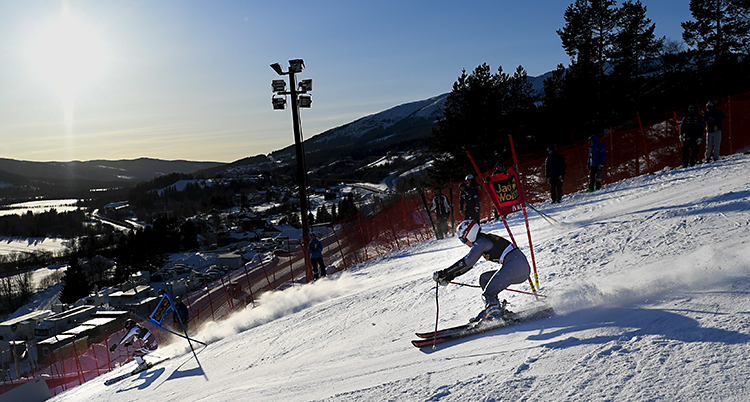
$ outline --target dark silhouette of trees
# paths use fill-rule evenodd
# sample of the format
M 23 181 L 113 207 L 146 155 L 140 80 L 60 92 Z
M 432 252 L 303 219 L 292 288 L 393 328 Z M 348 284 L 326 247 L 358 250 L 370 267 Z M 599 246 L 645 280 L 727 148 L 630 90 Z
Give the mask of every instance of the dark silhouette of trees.
M 91 285 L 88 280 L 79 262 L 78 253 L 72 253 L 69 260 L 69 265 L 66 271 L 63 279 L 64 283 L 60 295 L 59 300 L 63 303 L 71 304 L 81 298 L 88 296 L 91 289 Z

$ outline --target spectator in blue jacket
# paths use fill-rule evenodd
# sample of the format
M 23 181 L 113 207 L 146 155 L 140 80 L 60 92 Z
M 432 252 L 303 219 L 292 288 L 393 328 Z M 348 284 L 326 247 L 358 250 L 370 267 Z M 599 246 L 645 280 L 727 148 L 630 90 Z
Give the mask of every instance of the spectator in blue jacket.
M 600 141 L 598 136 L 594 134 L 589 139 L 590 144 L 589 151 L 589 156 L 587 165 L 589 173 L 589 187 L 587 191 L 592 192 L 601 188 L 602 184 L 602 177 L 603 167 L 606 156 L 606 150 L 604 145 Z
M 316 233 L 310 234 L 311 240 L 308 246 L 308 251 L 310 255 L 314 279 L 316 280 L 320 277 L 326 277 L 326 270 L 322 255 L 323 247 L 322 242 L 318 239 Z

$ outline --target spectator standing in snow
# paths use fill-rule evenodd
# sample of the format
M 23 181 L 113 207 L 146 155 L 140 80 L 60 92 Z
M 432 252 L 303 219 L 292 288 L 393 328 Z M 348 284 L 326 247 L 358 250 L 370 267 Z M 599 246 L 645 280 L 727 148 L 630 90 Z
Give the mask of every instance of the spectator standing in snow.
M 311 240 L 308 246 L 308 251 L 310 255 L 314 279 L 316 280 L 320 277 L 326 277 L 326 270 L 322 254 L 323 248 L 322 242 L 318 239 L 316 233 L 310 233 Z
M 433 279 L 440 285 L 446 285 L 455 278 L 468 272 L 477 262 L 481 257 L 501 265 L 499 269 L 485 272 L 480 275 L 479 282 L 485 307 L 471 322 L 486 320 L 508 319 L 508 312 L 499 301 L 498 294 L 512 284 L 524 283 L 530 276 L 530 267 L 524 254 L 509 241 L 497 235 L 481 233 L 480 225 L 474 220 L 464 220 L 459 226 L 457 232 L 460 241 L 472 249 L 467 255 L 446 269 L 434 272 Z
M 694 105 L 689 105 L 687 114 L 680 123 L 680 140 L 682 144 L 681 150 L 682 152 L 682 167 L 694 166 L 697 162 L 699 146 L 703 132 L 703 119 L 698 112 Z
M 435 188 L 435 192 L 436 194 L 432 201 L 432 206 L 430 210 L 435 212 L 437 225 L 436 226 L 437 233 L 436 234 L 437 239 L 443 239 L 446 235 L 448 231 L 447 222 L 450 215 L 450 206 L 447 197 L 443 195 L 440 188 Z
M 142 358 L 147 354 L 157 349 L 158 345 L 157 337 L 146 328 L 136 323 L 131 319 L 125 321 L 124 326 L 128 331 L 124 337 L 118 342 L 110 346 L 110 351 L 114 352 L 118 345 L 122 344 L 127 348 L 137 340 L 142 341 L 142 346 L 133 352 L 134 358 L 138 365 L 138 369 L 142 369 L 147 367 L 147 362 Z
M 600 189 L 602 185 L 602 174 L 606 156 L 606 150 L 604 145 L 600 141 L 598 136 L 595 134 L 589 137 L 590 146 L 589 149 L 589 155 L 587 165 L 589 173 L 589 186 L 587 191 L 591 192 Z
M 187 307 L 179 296 L 175 298 L 175 305 L 173 315 L 173 322 L 177 328 L 185 327 L 184 328 L 187 333 L 188 324 L 189 320 L 189 311 Z
M 705 162 L 716 161 L 719 159 L 720 144 L 722 135 L 721 120 L 725 120 L 726 116 L 721 110 L 717 109 L 713 102 L 709 101 L 706 106 L 706 112 L 704 116 L 706 136 Z
M 550 185 L 551 197 L 552 203 L 560 203 L 563 195 L 562 189 L 564 177 L 566 170 L 566 163 L 564 157 L 560 154 L 556 152 L 555 146 L 551 146 L 547 148 L 548 156 L 545 161 L 545 174 L 547 181 Z
M 465 219 L 473 220 L 479 223 L 480 219 L 480 210 L 481 206 L 478 193 L 473 175 L 470 174 L 466 176 L 465 181 L 459 185 L 459 211 L 461 212 Z

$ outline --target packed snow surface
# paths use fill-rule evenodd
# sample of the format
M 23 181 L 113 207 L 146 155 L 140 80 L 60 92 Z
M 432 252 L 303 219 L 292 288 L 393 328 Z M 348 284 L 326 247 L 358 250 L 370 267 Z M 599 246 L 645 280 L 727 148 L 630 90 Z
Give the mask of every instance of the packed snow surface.
M 750 180 L 750 156 L 738 155 L 710 164 L 668 171 L 608 185 L 598 192 L 567 195 L 561 204 L 540 204 L 529 215 L 541 291 L 557 313 L 551 318 L 522 324 L 421 350 L 409 344 L 416 331 L 432 330 L 436 317 L 436 293 L 431 272 L 447 267 L 469 250 L 454 238 L 423 243 L 310 284 L 263 295 L 259 305 L 202 329 L 193 336 L 210 344 L 198 351 L 199 365 L 184 342 L 161 347 L 155 352 L 173 358 L 147 372 L 106 387 L 104 381 L 134 367 L 130 364 L 57 396 L 55 401 L 323 401 L 750 401 Z M 438 288 L 440 327 L 461 324 L 483 307 L 478 289 L 451 285 Z M 515 238 L 530 257 L 523 215 L 519 213 L 508 217 Z M 518 311 L 536 303 L 534 296 L 505 292 L 501 293 Z M 481 272 L 497 267 L 491 262 L 481 262 L 457 281 L 475 284 Z M 502 222 L 483 225 L 484 231 L 507 235 Z M 528 283 L 513 288 L 529 292 Z

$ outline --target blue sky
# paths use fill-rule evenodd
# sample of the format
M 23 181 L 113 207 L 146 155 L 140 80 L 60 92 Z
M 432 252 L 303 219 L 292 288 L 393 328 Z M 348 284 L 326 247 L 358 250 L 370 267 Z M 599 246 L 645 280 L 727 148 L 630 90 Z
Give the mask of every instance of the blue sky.
M 0 0 L 0 139 L 0 157 L 35 161 L 152 158 L 231 162 L 247 156 L 269 153 L 293 143 L 291 111 L 272 111 L 270 81 L 279 78 L 269 65 L 278 61 L 286 68 L 290 59 L 303 58 L 307 68 L 297 77 L 313 79 L 313 108 L 301 110 L 304 138 L 395 106 L 448 92 L 464 67 L 469 72 L 482 63 L 511 72 L 520 64 L 534 77 L 570 62 L 555 31 L 564 25 L 563 12 L 572 1 L 314 1 L 264 2 L 260 1 L 96 0 Z M 681 41 L 681 22 L 691 19 L 687 0 L 642 0 L 660 36 Z

